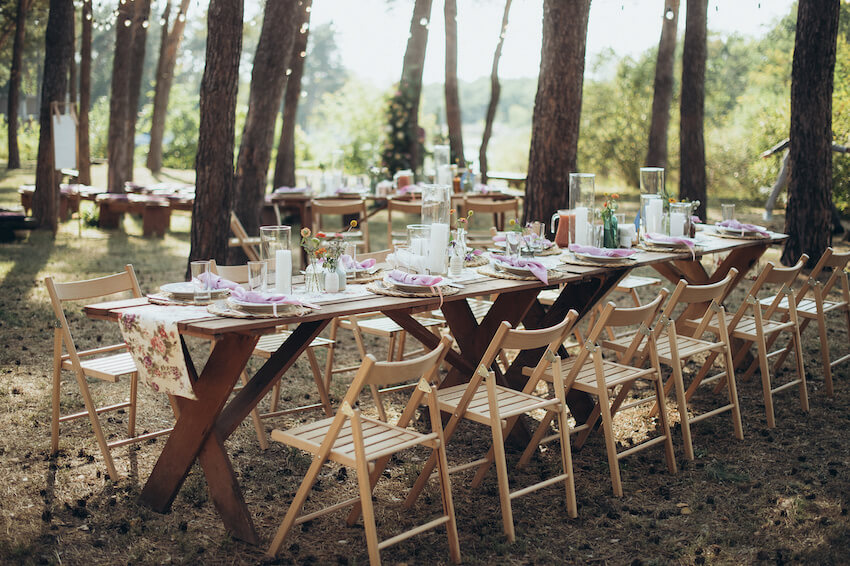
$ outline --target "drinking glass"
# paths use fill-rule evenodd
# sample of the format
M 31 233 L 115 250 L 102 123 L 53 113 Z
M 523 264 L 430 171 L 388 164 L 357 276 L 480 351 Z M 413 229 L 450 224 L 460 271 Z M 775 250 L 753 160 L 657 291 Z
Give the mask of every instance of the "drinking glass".
M 352 262 L 352 266 L 350 270 L 346 268 L 347 276 L 355 277 L 356 279 L 358 269 L 357 264 L 357 244 L 352 242 L 346 242 L 345 244 L 344 253 L 350 257 Z
M 261 260 L 267 261 L 267 281 L 273 282 L 276 292 L 287 294 L 292 292 L 291 283 L 292 273 L 291 226 L 260 226 L 261 244 Z
M 569 173 L 569 208 L 573 209 L 577 207 L 585 207 L 592 209 L 594 205 L 595 193 L 595 174 L 583 173 Z
M 203 304 L 209 302 L 211 295 L 211 284 L 210 261 L 192 261 L 190 264 L 191 282 L 193 286 L 194 300 L 195 304 Z
M 723 221 L 734 220 L 735 218 L 735 206 L 734 202 L 729 204 L 721 204 L 722 219 Z
M 432 236 L 432 226 L 425 224 L 412 224 L 407 226 L 408 238 L 407 244 L 410 255 L 409 267 L 413 270 L 420 273 L 425 273 L 428 267 L 428 262 Z
M 442 185 L 452 185 L 452 176 L 450 160 L 450 145 L 435 145 L 433 153 L 435 169 L 435 183 Z
M 642 167 L 640 170 L 640 190 L 641 194 L 663 194 L 665 191 L 665 172 L 664 168 L 656 167 Z
M 670 222 L 669 220 L 670 231 L 669 235 L 676 237 L 688 237 L 690 234 L 690 226 L 691 222 L 690 217 L 691 207 L 691 203 L 687 202 L 670 203 Z
M 514 231 L 507 231 L 506 234 L 506 250 L 508 255 L 512 257 L 518 257 L 520 254 L 520 245 L 522 240 L 522 236 L 520 232 Z
M 249 291 L 260 292 L 264 292 L 266 287 L 268 265 L 266 261 L 248 261 L 248 287 Z

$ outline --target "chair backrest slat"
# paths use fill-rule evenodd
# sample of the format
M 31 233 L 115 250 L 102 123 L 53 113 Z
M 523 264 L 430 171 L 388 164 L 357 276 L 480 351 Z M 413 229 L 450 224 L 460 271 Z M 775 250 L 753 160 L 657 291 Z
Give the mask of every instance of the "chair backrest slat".
M 683 304 L 703 303 L 715 300 L 720 301 L 725 296 L 725 292 L 727 287 L 738 273 L 737 269 L 732 268 L 725 278 L 713 284 L 697 285 L 688 285 L 684 287 L 678 295 L 674 292 L 675 299 L 678 303 Z
M 578 314 L 574 311 L 570 311 L 563 321 L 556 325 L 547 328 L 528 330 L 518 330 L 512 329 L 508 330 L 501 342 L 501 349 L 529 350 L 544 347 L 554 343 L 562 343 Z
M 368 374 L 364 376 L 364 385 L 375 385 L 379 387 L 386 387 L 409 381 L 413 379 L 425 376 L 435 365 L 435 361 L 444 356 L 452 341 L 449 337 L 444 337 L 435 349 L 419 357 L 409 360 L 394 362 L 375 362 Z
M 465 210 L 471 210 L 477 213 L 498 213 L 513 212 L 518 215 L 519 203 L 519 199 L 515 198 L 501 200 L 497 200 L 485 198 L 465 198 L 464 205 Z
M 81 281 L 60 283 L 56 282 L 51 278 L 47 278 L 55 291 L 58 301 L 68 301 L 83 300 L 110 295 L 123 292 L 132 292 L 134 297 L 141 297 L 142 294 L 131 265 L 127 265 L 124 272 L 93 279 Z

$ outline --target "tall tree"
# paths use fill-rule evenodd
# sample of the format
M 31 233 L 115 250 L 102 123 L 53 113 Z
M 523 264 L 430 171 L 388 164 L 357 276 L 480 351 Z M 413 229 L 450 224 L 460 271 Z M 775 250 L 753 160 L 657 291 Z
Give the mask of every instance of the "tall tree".
M 421 164 L 421 145 L 418 118 L 422 84 L 422 77 L 428 37 L 429 23 L 432 4 L 432 0 L 415 0 L 409 35 L 404 57 L 400 85 L 402 93 L 409 98 L 408 127 L 409 132 L 411 163 L 412 167 L 415 171 Z
M 159 172 L 162 167 L 162 160 L 163 142 L 169 97 L 172 84 L 178 51 L 184 32 L 187 11 L 191 0 L 181 0 L 179 11 L 169 30 L 171 3 L 167 2 L 163 15 L 163 20 L 160 50 L 155 79 L 155 87 L 150 136 L 150 143 L 146 166 L 153 172 Z
M 680 111 L 680 181 L 679 194 L 681 199 L 697 200 L 701 203 L 695 214 L 704 219 L 707 205 L 707 190 L 704 133 L 705 79 L 707 45 L 707 0 L 687 0 L 686 17 L 686 26 L 683 51 Z
M 667 148 L 670 108 L 673 96 L 673 77 L 679 6 L 679 0 L 663 0 L 664 8 L 663 22 L 656 63 L 654 85 L 654 94 L 653 98 L 646 166 L 667 167 Z
M 266 2 L 263 24 L 253 64 L 248 111 L 242 137 L 237 163 L 234 194 L 235 198 L 234 209 L 249 234 L 258 233 L 259 220 L 267 185 L 267 177 L 271 156 L 276 119 L 286 83 L 286 72 L 291 56 L 295 29 L 293 22 L 299 19 L 297 0 L 278 0 L 273 2 Z
M 68 98 L 71 104 L 76 104 L 78 95 L 77 90 L 78 86 L 77 69 L 76 61 L 73 55 L 68 62 L 68 72 L 69 76 L 68 85 Z M 72 22 L 71 29 L 72 35 L 72 45 L 74 45 L 74 49 L 76 49 L 76 13 L 71 14 Z
M 126 114 L 127 124 L 125 134 L 126 153 L 128 157 L 126 175 L 126 180 L 133 181 L 133 172 L 135 145 L 135 133 L 142 82 L 146 46 L 147 30 L 149 23 L 151 0 L 135 0 L 135 9 L 133 27 L 133 36 L 132 51 L 130 61 L 131 68 L 129 77 L 128 98 L 128 106 Z
M 120 193 L 124 192 L 124 184 L 129 178 L 129 171 L 132 166 L 132 155 L 128 153 L 127 138 L 128 116 L 130 100 L 130 78 L 132 61 L 135 6 L 137 0 L 119 1 L 115 24 L 116 32 L 111 85 L 107 154 L 108 162 L 108 191 Z
M 837 0 L 799 0 L 795 44 L 792 67 L 790 137 L 789 155 L 791 170 L 785 229 L 788 234 L 781 260 L 786 266 L 795 263 L 803 253 L 809 254 L 811 266 L 819 259 L 831 240 L 832 192 L 832 99 L 840 7 Z
M 89 112 L 91 101 L 91 73 L 92 51 L 92 0 L 83 0 L 82 11 L 80 61 L 80 81 L 79 92 L 80 100 L 78 118 L 78 143 L 79 153 L 78 158 L 79 178 L 80 184 L 91 185 L 91 169 L 89 131 Z
M 448 125 L 451 159 L 452 164 L 457 162 L 460 167 L 466 166 L 463 149 L 461 110 L 459 101 L 457 69 L 457 5 L 456 0 L 445 0 L 444 10 L 445 26 L 445 90 L 447 125 Z
M 16 13 L 16 23 L 10 72 L 7 116 L 8 134 L 8 169 L 20 169 L 20 159 L 17 135 L 18 123 L 18 113 L 20 101 L 21 78 L 26 24 L 26 17 L 30 0 L 17 0 Z
M 233 162 L 235 127 L 235 113 L 242 42 L 243 0 L 211 0 L 208 10 L 207 27 L 206 62 L 200 90 L 200 120 L 196 161 L 196 189 L 190 235 L 191 244 L 189 260 L 212 259 L 222 262 L 226 260 L 228 249 L 228 230 L 221 228 L 229 225 L 229 216 L 232 209 L 234 176 Z
M 275 163 L 273 183 L 274 187 L 288 186 L 294 187 L 296 183 L 295 172 L 295 130 L 298 108 L 301 95 L 302 81 L 308 41 L 312 0 L 300 0 L 299 5 L 299 17 L 296 23 L 296 30 L 289 63 L 291 71 L 287 80 L 283 104 L 282 125 Z
M 568 207 L 568 173 L 576 171 L 586 45 L 590 0 L 544 0 L 542 50 L 538 85 L 533 116 L 524 212 L 525 220 L 544 220 L 557 209 Z
M 504 9 L 499 38 L 494 55 L 490 81 L 491 83 L 491 95 L 487 110 L 483 135 L 479 153 L 479 167 L 482 179 L 482 183 L 487 183 L 487 174 L 488 166 L 486 154 L 498 105 L 500 95 L 501 87 L 498 76 L 498 68 L 507 28 L 509 13 L 511 5 L 511 0 L 506 0 Z
M 50 0 L 48 18 L 45 36 L 45 49 L 40 111 L 40 125 L 36 177 L 36 189 L 33 196 L 33 214 L 39 221 L 41 227 L 50 229 L 55 233 L 58 227 L 59 191 L 59 180 L 53 168 L 52 123 L 50 104 L 54 101 L 64 101 L 67 88 L 67 78 L 68 60 L 74 53 L 72 28 L 74 8 L 72 0 Z

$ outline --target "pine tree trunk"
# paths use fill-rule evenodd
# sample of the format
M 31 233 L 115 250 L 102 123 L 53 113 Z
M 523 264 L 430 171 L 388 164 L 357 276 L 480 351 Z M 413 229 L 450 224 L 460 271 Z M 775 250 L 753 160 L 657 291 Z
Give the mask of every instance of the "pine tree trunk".
M 680 180 L 679 195 L 681 199 L 697 200 L 701 203 L 695 213 L 701 218 L 706 218 L 707 194 L 706 167 L 704 133 L 705 71 L 706 66 L 707 0 L 687 0 L 686 17 L 686 27 L 683 52 L 680 111 Z
M 127 118 L 130 100 L 130 80 L 133 45 L 133 27 L 132 22 L 135 11 L 135 0 L 118 3 L 118 14 L 115 21 L 116 34 L 111 85 L 107 154 L 108 160 L 108 191 L 115 193 L 125 193 L 124 183 L 129 179 L 127 175 L 132 158 L 128 153 L 126 140 L 128 122 Z M 129 21 L 132 25 L 124 25 Z
M 401 90 L 411 98 L 410 112 L 408 116 L 409 139 L 412 145 L 409 149 L 412 167 L 415 172 L 421 165 L 421 148 L 423 140 L 421 140 L 418 118 L 422 84 L 422 77 L 428 37 L 428 27 L 430 19 L 432 0 L 415 0 L 414 8 L 410 28 L 410 32 L 403 61 L 402 73 L 400 83 Z
M 75 57 L 74 55 L 69 59 L 68 66 L 68 72 L 69 76 L 68 85 L 68 99 L 71 104 L 76 104 L 78 95 L 77 90 L 78 86 L 77 67 Z M 72 21 L 71 26 L 73 51 L 76 52 L 76 30 L 75 26 L 76 22 L 76 13 L 73 13 L 71 17 Z
M 312 0 L 302 0 L 299 4 L 300 15 L 295 27 L 294 40 L 290 62 L 291 72 L 287 80 L 283 104 L 282 127 L 276 157 L 273 182 L 275 188 L 285 186 L 292 187 L 296 186 L 295 165 L 295 130 L 298 104 L 300 100 L 302 80 L 309 34 L 309 28 Z
M 190 236 L 191 246 L 189 260 L 208 259 L 224 262 L 227 258 L 229 233 L 229 216 L 232 209 L 234 176 L 233 162 L 235 125 L 235 113 L 239 76 L 239 65 L 242 43 L 243 0 L 211 0 L 208 8 L 206 60 L 200 91 L 200 119 L 198 145 L 196 160 L 196 188 Z
M 667 146 L 670 115 L 670 107 L 673 96 L 673 78 L 679 7 L 679 0 L 663 0 L 664 10 L 662 30 L 659 45 L 655 70 L 654 89 L 650 127 L 648 149 L 645 166 L 667 167 Z
M 165 20 L 162 31 L 162 41 L 156 75 L 153 111 L 151 123 L 150 143 L 146 166 L 153 172 L 159 172 L 162 167 L 163 142 L 168 105 L 178 50 L 182 39 L 190 0 L 182 0 L 179 12 L 169 32 L 169 26 L 170 2 L 163 16 Z
M 33 214 L 39 221 L 40 227 L 51 229 L 55 234 L 58 228 L 59 192 L 59 179 L 53 168 L 52 123 L 50 105 L 51 101 L 64 102 L 67 88 L 67 70 L 68 60 L 73 54 L 73 33 L 71 29 L 74 8 L 72 0 L 50 0 L 48 20 L 45 35 L 45 49 L 40 110 L 40 126 L 36 176 L 36 187 L 33 197 Z
M 487 179 L 488 163 L 486 154 L 498 105 L 500 94 L 500 84 L 498 76 L 498 67 L 505 38 L 511 4 L 511 0 L 506 0 L 503 15 L 499 39 L 495 50 L 491 74 L 491 96 L 486 115 L 482 143 L 479 152 L 479 169 L 481 173 L 482 183 L 487 184 Z
M 7 115 L 8 135 L 8 169 L 20 169 L 20 156 L 17 136 L 21 81 L 22 63 L 26 24 L 27 0 L 18 0 L 16 10 L 16 24 L 9 83 L 9 91 Z
M 128 110 L 126 115 L 127 125 L 125 142 L 127 147 L 127 153 L 128 159 L 127 163 L 126 180 L 132 181 L 133 177 L 135 146 L 135 134 L 142 83 L 146 45 L 147 28 L 145 24 L 149 20 L 151 0 L 135 0 L 136 7 L 133 25 L 133 48 L 131 56 L 131 70 L 129 78 Z
M 263 24 L 253 64 L 248 111 L 241 141 L 237 163 L 234 193 L 234 210 L 249 234 L 258 234 L 260 215 L 265 197 L 276 120 L 287 79 L 286 72 L 291 56 L 295 29 L 293 23 L 300 18 L 296 0 L 277 0 L 266 3 Z
M 524 212 L 524 220 L 546 220 L 559 208 L 566 208 L 569 202 L 568 191 L 569 173 L 577 171 L 577 149 L 579 134 L 587 29 L 590 0 L 544 0 L 543 39 L 541 63 L 534 109 Z
M 785 232 L 789 235 L 780 261 L 787 265 L 795 263 L 803 253 L 808 254 L 810 267 L 814 265 L 831 242 L 832 194 L 832 99 L 840 5 L 834 0 L 799 0 L 792 70 L 790 138 L 789 154 L 791 173 L 786 211 Z
M 457 7 L 456 0 L 445 0 L 444 12 L 445 22 L 445 85 L 446 113 L 449 136 L 451 162 L 456 163 L 461 167 L 465 167 L 465 161 L 463 149 L 462 126 L 461 111 L 458 90 L 457 63 Z
M 80 183 L 91 186 L 91 169 L 89 131 L 89 117 L 91 90 L 92 29 L 92 0 L 84 0 L 82 10 L 80 61 L 80 85 L 79 89 L 80 103 L 79 107 L 79 151 L 78 162 Z

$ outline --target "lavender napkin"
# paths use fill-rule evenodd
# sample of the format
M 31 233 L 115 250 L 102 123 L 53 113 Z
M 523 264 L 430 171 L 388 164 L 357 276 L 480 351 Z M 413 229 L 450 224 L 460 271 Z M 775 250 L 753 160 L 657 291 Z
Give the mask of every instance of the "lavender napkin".
M 673 244 L 687 245 L 690 249 L 694 247 L 695 243 L 694 239 L 683 237 L 673 237 L 657 233 L 647 233 L 646 238 L 650 243 Z
M 769 232 L 765 231 L 762 227 L 737 221 L 737 220 L 732 219 L 721 222 L 717 225 L 732 230 L 741 231 L 742 235 L 745 232 L 750 232 L 757 233 L 763 236 L 769 236 Z
M 233 291 L 237 288 L 242 288 L 240 285 L 232 281 L 230 281 L 210 272 L 205 272 L 200 275 L 198 279 L 202 282 L 207 282 L 211 290 L 224 289 L 229 289 Z
M 529 269 L 534 276 L 545 284 L 548 284 L 548 279 L 547 268 L 542 264 L 536 261 L 499 255 L 491 254 L 491 258 L 495 260 L 511 266 Z
M 376 265 L 376 260 L 372 258 L 367 259 L 362 262 L 357 262 L 348 254 L 343 254 L 340 258 L 341 263 L 346 271 L 357 270 L 366 270 Z
M 241 287 L 238 287 L 232 290 L 232 297 L 244 302 L 268 304 L 287 305 L 297 305 L 312 308 L 319 308 L 315 305 L 305 303 L 291 296 L 280 294 L 266 294 L 254 291 L 248 291 Z
M 391 280 L 399 283 L 411 285 L 433 286 L 441 282 L 443 278 L 439 276 L 433 276 L 421 274 L 414 274 L 403 272 L 399 270 L 393 270 L 387 275 Z
M 596 256 L 600 256 L 616 258 L 628 257 L 638 252 L 632 249 L 616 248 L 618 249 L 599 248 L 592 246 L 586 246 L 575 244 L 569 244 L 569 250 L 575 253 L 587 254 Z
M 297 193 L 306 192 L 306 189 L 302 187 L 290 187 L 282 186 L 274 190 L 274 193 Z

